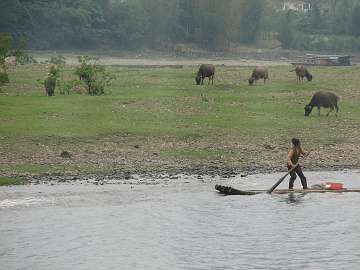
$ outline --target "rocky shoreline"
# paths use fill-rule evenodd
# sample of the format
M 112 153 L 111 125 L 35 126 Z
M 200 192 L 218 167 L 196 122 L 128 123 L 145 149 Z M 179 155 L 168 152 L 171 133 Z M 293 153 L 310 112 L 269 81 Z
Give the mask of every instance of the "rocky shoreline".
M 183 176 L 191 176 L 191 179 L 198 179 L 205 182 L 211 182 L 215 179 L 227 179 L 256 174 L 286 173 L 286 154 L 288 150 L 285 146 L 281 147 L 275 147 L 275 142 L 263 145 L 255 144 L 233 145 L 227 145 L 228 149 L 233 149 L 235 154 L 225 154 L 214 158 L 196 159 L 176 158 L 172 156 L 159 155 L 159 143 L 148 143 L 143 148 L 127 147 L 123 145 L 111 144 L 111 147 L 94 149 L 91 153 L 84 151 L 82 145 L 62 147 L 66 149 L 72 149 L 67 156 L 62 155 L 61 146 L 43 147 L 36 152 L 31 150 L 26 144 L 18 151 L 3 148 L 3 153 L 8 153 L 0 158 L 0 175 L 19 178 L 28 184 L 80 182 L 98 184 L 115 183 L 136 185 L 149 184 L 164 184 L 175 181 Z M 360 161 L 358 157 L 360 147 L 354 144 L 343 144 L 334 146 L 321 147 L 309 146 L 306 150 L 311 151 L 311 155 L 300 162 L 304 172 L 311 171 L 335 171 L 360 169 Z M 203 145 L 187 145 L 197 149 L 202 149 Z M 218 145 L 210 145 L 214 148 Z
M 98 185 L 111 184 L 138 185 L 154 185 L 176 183 L 181 179 L 181 181 L 188 179 L 194 180 L 195 179 L 203 183 L 212 183 L 221 180 L 226 180 L 237 177 L 244 178 L 250 175 L 259 174 L 286 173 L 285 168 L 265 168 L 249 169 L 229 168 L 225 167 L 221 168 L 217 167 L 203 167 L 197 166 L 192 168 L 182 169 L 178 169 L 170 171 L 164 171 L 150 172 L 142 170 L 138 170 L 130 171 L 126 170 L 109 173 L 73 174 L 50 173 L 34 175 L 28 174 L 19 175 L 19 177 L 27 183 L 32 185 L 43 184 L 49 184 L 53 185 L 61 183 L 69 183 L 90 184 Z M 304 171 L 332 171 L 338 171 L 359 169 L 352 166 L 343 166 L 317 167 L 312 167 L 304 166 Z

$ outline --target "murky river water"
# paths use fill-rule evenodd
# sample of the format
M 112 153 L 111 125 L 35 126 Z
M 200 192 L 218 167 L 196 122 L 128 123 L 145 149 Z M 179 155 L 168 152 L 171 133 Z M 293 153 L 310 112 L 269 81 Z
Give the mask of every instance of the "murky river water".
M 360 269 L 360 193 L 289 195 L 221 196 L 214 191 L 214 183 L 229 184 L 243 189 L 269 188 L 282 174 L 256 175 L 241 178 L 204 180 L 188 177 L 153 186 L 137 185 L 117 185 L 63 184 L 0 188 L 0 269 L 167 269 L 337 269 Z M 306 173 L 310 185 L 325 180 L 339 180 L 347 187 L 360 187 L 360 171 Z

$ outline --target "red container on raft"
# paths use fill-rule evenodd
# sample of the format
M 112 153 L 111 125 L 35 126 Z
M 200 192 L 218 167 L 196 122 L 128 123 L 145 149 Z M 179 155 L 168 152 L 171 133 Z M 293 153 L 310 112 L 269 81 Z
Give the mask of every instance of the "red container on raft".
M 325 188 L 329 190 L 338 190 L 343 189 L 343 185 L 342 183 L 326 182 Z

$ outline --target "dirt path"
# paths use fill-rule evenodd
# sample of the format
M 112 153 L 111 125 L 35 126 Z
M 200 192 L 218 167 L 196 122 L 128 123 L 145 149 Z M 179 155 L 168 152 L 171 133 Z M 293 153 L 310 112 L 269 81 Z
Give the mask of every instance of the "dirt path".
M 174 59 L 160 59 L 152 60 L 154 59 L 133 58 L 129 58 L 111 57 L 103 56 L 98 59 L 98 64 L 108 66 L 138 67 L 179 67 L 196 66 L 205 63 L 213 64 L 217 66 L 239 67 L 254 66 L 259 65 L 272 66 L 291 65 L 289 60 L 269 61 L 271 60 L 259 60 L 237 59 L 213 59 L 211 60 L 203 58 L 198 58 L 194 60 Z M 68 65 L 77 65 L 79 60 L 74 56 L 67 56 L 66 61 Z M 38 57 L 37 60 L 43 62 L 48 59 L 43 57 Z

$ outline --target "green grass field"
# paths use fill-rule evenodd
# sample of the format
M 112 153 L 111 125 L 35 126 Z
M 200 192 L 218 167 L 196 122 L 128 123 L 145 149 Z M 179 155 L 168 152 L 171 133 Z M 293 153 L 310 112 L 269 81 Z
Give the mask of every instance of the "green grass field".
M 246 81 L 252 68 L 217 67 L 214 86 L 196 86 L 194 78 L 197 67 L 188 67 L 180 69 L 164 68 L 141 69 L 108 67 L 116 79 L 103 96 L 94 97 L 76 93 L 62 96 L 46 97 L 42 86 L 35 80 L 44 78 L 47 72 L 46 65 L 29 66 L 19 66 L 8 71 L 11 83 L 2 88 L 0 95 L 0 132 L 1 148 L 0 170 L 2 174 L 19 173 L 30 173 L 108 171 L 114 168 L 143 168 L 155 170 L 159 167 L 175 168 L 180 164 L 208 164 L 215 161 L 225 166 L 242 167 L 276 167 L 275 163 L 283 165 L 290 139 L 295 136 L 301 138 L 304 146 L 320 155 L 319 164 L 328 160 L 329 164 L 350 165 L 358 164 L 356 156 L 360 151 L 357 147 L 360 143 L 360 90 L 358 86 L 360 67 L 315 67 L 310 69 L 315 78 L 313 82 L 297 83 L 288 66 L 270 67 L 271 81 L 264 85 L 260 80 L 255 86 L 249 87 Z M 304 117 L 304 107 L 310 100 L 313 93 L 319 90 L 333 91 L 341 97 L 339 115 L 326 117 L 327 109 L 322 109 L 322 117 L 316 117 L 316 108 L 308 118 Z M 67 160 L 59 156 L 64 149 L 72 153 L 72 158 Z M 73 70 L 67 67 L 62 78 L 71 78 Z
M 0 177 L 0 186 L 18 185 L 22 185 L 26 183 L 22 180 L 14 177 Z

